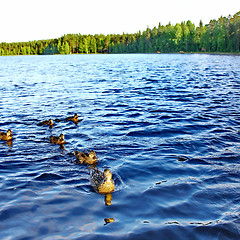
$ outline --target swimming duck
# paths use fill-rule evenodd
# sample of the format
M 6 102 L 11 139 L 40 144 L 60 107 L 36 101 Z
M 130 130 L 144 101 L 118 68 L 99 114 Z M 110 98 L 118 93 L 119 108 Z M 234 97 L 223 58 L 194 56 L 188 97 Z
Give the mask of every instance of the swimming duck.
M 64 135 L 62 134 L 61 133 L 59 137 L 53 136 L 50 137 L 50 142 L 54 144 L 60 144 L 61 145 L 66 143 L 64 139 Z
M 4 140 L 8 141 L 12 139 L 12 132 L 9 128 L 9 131 L 8 129 L 6 133 L 2 132 L 0 132 L 0 140 Z
M 78 122 L 78 115 L 76 112 L 73 117 L 67 117 L 66 119 L 67 121 L 71 121 L 77 124 Z
M 74 154 L 81 164 L 88 164 L 92 165 L 92 164 L 96 163 L 97 159 L 97 158 L 96 154 L 94 150 L 92 150 L 88 153 L 85 153 L 77 151 L 74 151 Z
M 47 120 L 46 120 L 38 124 L 40 126 L 45 125 L 49 125 L 50 127 L 53 126 L 53 120 L 51 119 Z
M 90 176 L 90 180 L 91 184 L 95 190 L 96 191 L 101 194 L 107 194 L 112 192 L 115 190 L 115 186 L 114 182 L 112 178 L 112 174 L 110 170 L 105 168 L 104 173 L 95 168 L 93 169 L 91 169 Z

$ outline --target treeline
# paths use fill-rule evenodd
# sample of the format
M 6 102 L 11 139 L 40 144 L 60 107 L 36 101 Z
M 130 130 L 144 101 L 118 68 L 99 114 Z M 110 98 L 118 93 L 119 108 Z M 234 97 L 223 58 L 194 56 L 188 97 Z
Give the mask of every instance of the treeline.
M 217 20 L 212 20 L 207 24 L 205 25 L 200 21 L 198 28 L 190 21 L 174 24 L 176 25 L 169 24 L 165 26 L 160 24 L 152 29 L 148 28 L 144 31 L 133 34 L 116 34 L 104 35 L 100 34 L 92 35 L 70 34 L 65 35 L 57 39 L 43 40 L 27 42 L 9 43 L 0 43 L 0 55 L 31 55 L 54 54 L 68 54 L 91 53 L 147 53 L 162 52 L 166 53 L 173 52 L 198 52 L 202 51 L 207 52 L 240 52 L 240 12 L 238 12 L 232 16 L 221 17 Z

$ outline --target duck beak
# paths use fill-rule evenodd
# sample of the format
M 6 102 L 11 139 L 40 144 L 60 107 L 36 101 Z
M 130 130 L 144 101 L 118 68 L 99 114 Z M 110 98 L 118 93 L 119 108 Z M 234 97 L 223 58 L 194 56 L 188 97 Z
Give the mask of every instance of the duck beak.
M 74 154 L 76 157 L 78 153 L 78 152 L 79 151 L 74 151 L 73 155 Z

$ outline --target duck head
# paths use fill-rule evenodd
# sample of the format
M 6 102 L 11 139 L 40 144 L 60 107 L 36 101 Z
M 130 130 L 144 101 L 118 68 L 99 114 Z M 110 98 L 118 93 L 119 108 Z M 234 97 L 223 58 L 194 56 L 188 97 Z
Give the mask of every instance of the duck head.
M 53 121 L 54 120 L 50 119 L 49 118 L 48 125 L 52 126 L 53 125 Z
M 76 149 L 73 154 L 73 155 L 77 156 L 79 152 L 80 151 L 76 151 Z
M 6 134 L 7 134 L 7 136 L 11 137 L 12 135 L 12 131 L 9 129 Z
M 78 121 L 78 114 L 76 112 L 73 118 L 73 121 L 76 122 Z
M 64 136 L 65 135 L 61 134 L 60 133 L 59 140 L 64 141 Z
M 89 157 L 95 160 L 97 160 L 98 159 L 94 150 L 91 150 L 89 153 Z

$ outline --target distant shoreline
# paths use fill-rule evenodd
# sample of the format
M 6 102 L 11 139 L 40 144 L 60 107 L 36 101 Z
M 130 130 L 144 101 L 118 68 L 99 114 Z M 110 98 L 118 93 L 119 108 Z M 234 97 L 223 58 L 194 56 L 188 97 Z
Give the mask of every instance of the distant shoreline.
M 129 54 L 130 55 L 146 54 L 151 54 L 156 55 L 154 54 L 165 55 L 173 54 L 186 55 L 191 55 L 195 54 L 204 55 L 214 55 L 231 56 L 240 56 L 240 52 L 238 53 L 232 53 L 214 52 L 158 52 L 154 53 L 148 52 L 150 53 L 87 53 L 82 53 L 64 54 L 59 54 L 41 55 L 31 55 L 27 54 L 23 55 L 5 55 L 1 56 L 0 54 L 0 57 L 9 57 L 26 56 L 62 56 L 69 55 L 67 56 L 76 55 L 118 55 L 122 54 L 125 55 Z
M 233 53 L 229 52 L 174 52 L 170 53 L 155 53 L 158 54 L 200 54 L 215 55 L 235 55 L 240 56 L 240 52 Z

